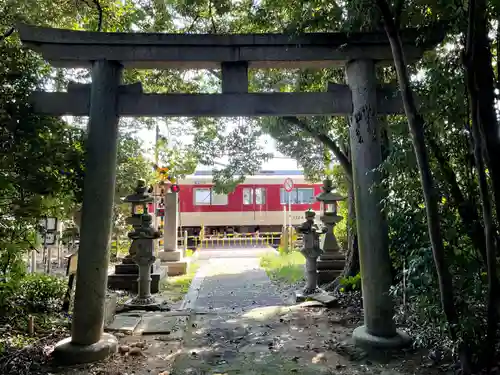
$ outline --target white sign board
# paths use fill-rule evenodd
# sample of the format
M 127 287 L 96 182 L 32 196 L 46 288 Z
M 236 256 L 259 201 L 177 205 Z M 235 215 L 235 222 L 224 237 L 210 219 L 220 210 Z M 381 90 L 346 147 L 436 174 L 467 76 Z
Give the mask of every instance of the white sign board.
M 286 192 L 291 192 L 293 188 L 294 184 L 292 179 L 290 178 L 286 178 L 283 185 Z

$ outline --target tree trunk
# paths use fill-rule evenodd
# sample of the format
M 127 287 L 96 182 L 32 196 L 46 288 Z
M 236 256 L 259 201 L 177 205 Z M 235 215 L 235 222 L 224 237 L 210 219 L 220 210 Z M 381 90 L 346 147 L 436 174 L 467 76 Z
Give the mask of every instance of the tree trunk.
M 486 4 L 484 0 L 470 0 L 469 5 L 469 20 L 466 47 L 464 55 L 465 75 L 471 106 L 472 131 L 474 144 L 474 155 L 481 199 L 486 247 L 488 279 L 487 322 L 487 339 L 484 344 L 482 363 L 486 363 L 489 370 L 495 358 L 498 323 L 498 288 L 496 252 L 496 237 L 497 229 L 494 223 L 490 196 L 483 157 L 487 161 L 492 182 L 498 218 L 500 217 L 500 166 L 498 158 L 500 154 L 498 148 L 500 146 L 498 134 L 498 125 L 494 109 L 494 78 L 487 26 L 488 22 Z
M 390 8 L 386 0 L 376 0 L 377 5 L 383 17 L 384 26 L 390 43 L 406 116 L 421 178 L 421 183 L 426 206 L 427 221 L 430 240 L 438 278 L 442 307 L 448 322 L 450 335 L 454 342 L 457 338 L 458 317 L 455 308 L 453 293 L 452 277 L 445 259 L 445 251 L 441 232 L 438 205 L 438 196 L 435 189 L 433 177 L 430 168 L 428 153 L 425 145 L 424 128 L 424 120 L 417 110 L 413 94 L 410 85 L 401 39 Z M 470 362 L 468 358 L 464 358 L 462 365 L 467 370 Z
M 359 260 L 359 254 L 357 233 L 356 224 L 355 204 L 354 197 L 354 190 L 352 182 L 348 182 L 348 198 L 347 196 L 348 203 L 347 233 L 348 235 L 348 248 L 346 256 L 346 261 L 343 272 L 343 277 L 350 277 L 354 276 L 359 273 L 360 269 Z
M 455 173 L 449 164 L 447 159 L 442 155 L 440 147 L 432 137 L 426 137 L 431 151 L 438 162 L 443 179 L 445 180 L 449 187 L 452 200 L 456 206 L 462 222 L 468 235 L 471 239 L 474 246 L 483 264 L 487 264 L 486 249 L 486 245 L 484 233 L 484 229 L 482 225 L 476 208 L 470 200 L 466 199 L 459 186 Z

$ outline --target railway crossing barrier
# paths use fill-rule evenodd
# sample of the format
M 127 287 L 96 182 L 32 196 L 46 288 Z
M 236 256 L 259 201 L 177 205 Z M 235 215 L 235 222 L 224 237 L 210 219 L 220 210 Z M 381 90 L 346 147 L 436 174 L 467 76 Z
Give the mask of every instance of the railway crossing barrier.
M 233 248 L 243 248 L 265 246 L 277 248 L 282 244 L 282 232 L 264 232 L 262 233 L 243 233 L 196 236 L 179 237 L 179 245 L 185 248 L 196 249 Z M 294 236 L 294 243 L 296 244 L 301 241 L 301 236 Z

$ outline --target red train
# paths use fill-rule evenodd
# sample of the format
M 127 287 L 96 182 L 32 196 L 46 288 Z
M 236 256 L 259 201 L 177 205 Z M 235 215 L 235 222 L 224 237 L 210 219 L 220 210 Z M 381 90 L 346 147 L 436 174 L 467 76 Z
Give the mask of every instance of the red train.
M 190 235 L 197 235 L 203 225 L 206 233 L 223 232 L 229 232 L 246 233 L 258 231 L 263 232 L 280 232 L 284 223 L 284 207 L 288 207 L 289 197 L 291 201 L 291 216 L 292 225 L 298 224 L 304 220 L 304 211 L 310 208 L 319 211 L 319 204 L 314 197 L 321 192 L 321 184 L 311 184 L 306 181 L 301 171 L 262 171 L 257 175 L 247 177 L 244 183 L 238 185 L 234 192 L 227 194 L 216 194 L 212 189 L 212 177 L 210 172 L 200 171 L 179 181 L 180 188 L 179 197 L 179 224 L 182 231 L 187 230 Z M 292 191 L 288 194 L 284 189 L 283 185 L 286 178 L 291 178 L 294 183 Z

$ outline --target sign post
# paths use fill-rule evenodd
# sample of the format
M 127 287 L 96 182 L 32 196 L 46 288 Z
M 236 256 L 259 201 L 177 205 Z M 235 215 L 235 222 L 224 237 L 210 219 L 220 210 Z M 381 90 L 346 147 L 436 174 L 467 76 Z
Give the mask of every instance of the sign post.
M 57 234 L 58 222 L 57 218 L 50 217 L 46 217 L 39 221 L 39 231 L 43 238 L 43 251 L 42 262 L 44 266 L 46 273 L 50 274 L 51 272 L 52 250 L 52 246 L 56 244 Z M 33 271 L 36 268 L 32 266 Z
M 288 193 L 288 222 L 287 233 L 287 237 L 289 237 L 288 244 L 290 247 L 292 243 L 291 238 L 291 234 L 292 220 L 291 199 L 291 193 L 293 189 L 294 185 L 293 180 L 289 177 L 285 179 L 283 186 L 284 186 L 284 190 Z

